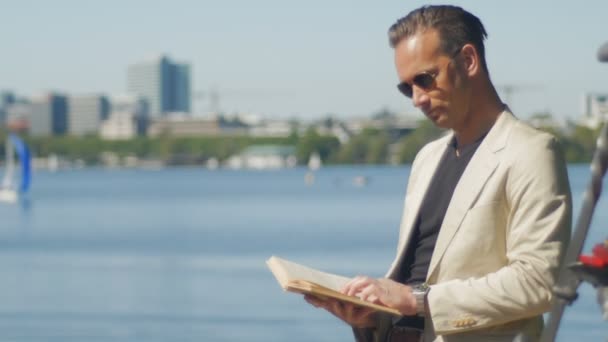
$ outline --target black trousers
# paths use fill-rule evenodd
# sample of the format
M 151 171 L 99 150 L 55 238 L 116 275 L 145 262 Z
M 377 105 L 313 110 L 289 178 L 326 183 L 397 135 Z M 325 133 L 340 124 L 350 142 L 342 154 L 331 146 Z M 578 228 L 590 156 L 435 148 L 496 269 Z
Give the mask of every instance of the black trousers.
M 395 324 L 389 332 L 387 336 L 387 342 L 422 342 L 423 338 L 424 324 L 424 318 L 416 316 L 405 316 Z

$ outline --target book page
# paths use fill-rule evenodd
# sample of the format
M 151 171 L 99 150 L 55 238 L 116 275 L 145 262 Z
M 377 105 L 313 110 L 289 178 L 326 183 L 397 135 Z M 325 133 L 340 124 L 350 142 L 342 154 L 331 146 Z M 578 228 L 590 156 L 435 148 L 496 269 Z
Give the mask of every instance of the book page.
M 336 275 L 324 272 L 302 265 L 273 256 L 267 260 L 267 264 L 281 286 L 285 290 L 298 293 L 311 294 L 320 298 L 327 297 L 354 304 L 370 308 L 395 315 L 400 316 L 400 312 L 396 309 L 370 302 L 364 301 L 355 296 L 348 296 L 340 292 L 340 289 L 351 279 L 346 277 Z
M 324 287 L 331 289 L 338 292 L 351 279 L 346 277 L 336 275 L 324 272 L 302 265 L 273 256 L 266 262 L 281 284 L 284 289 L 289 281 L 298 280 L 302 280 L 317 284 Z

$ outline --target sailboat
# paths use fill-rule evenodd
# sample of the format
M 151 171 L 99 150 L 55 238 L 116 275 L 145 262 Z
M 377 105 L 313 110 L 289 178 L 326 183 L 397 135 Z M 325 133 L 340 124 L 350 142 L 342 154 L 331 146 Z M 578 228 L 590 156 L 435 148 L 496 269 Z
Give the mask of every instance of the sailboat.
M 313 152 L 310 156 L 307 165 L 308 166 L 308 170 L 305 175 L 305 182 L 307 185 L 311 185 L 315 182 L 315 177 L 314 172 L 318 170 L 321 166 L 322 165 L 322 161 L 318 153 L 317 152 Z
M 0 188 L 0 201 L 11 203 L 15 203 L 17 199 L 28 191 L 31 181 L 31 157 L 29 149 L 22 139 L 14 133 L 10 133 L 7 137 L 5 145 L 5 165 L 4 176 Z M 20 168 L 17 170 L 16 163 L 16 154 L 19 158 Z M 16 175 L 16 171 L 20 171 L 20 175 Z
M 314 171 L 318 170 L 321 166 L 322 165 L 322 161 L 318 153 L 317 152 L 313 152 L 310 156 L 308 162 L 308 166 L 309 170 Z

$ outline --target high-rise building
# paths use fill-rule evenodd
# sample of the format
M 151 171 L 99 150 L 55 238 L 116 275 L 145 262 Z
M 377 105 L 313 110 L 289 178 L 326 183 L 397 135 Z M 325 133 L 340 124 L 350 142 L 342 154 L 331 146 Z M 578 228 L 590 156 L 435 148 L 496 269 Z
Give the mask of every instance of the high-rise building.
M 146 134 L 148 105 L 146 100 L 141 97 L 137 96 L 121 95 L 123 96 L 115 96 L 111 98 L 111 111 L 108 119 L 103 121 L 100 128 L 100 137 L 103 139 L 112 140 L 131 139 L 138 135 L 142 136 Z
M 608 94 L 588 93 L 583 94 L 582 106 L 582 110 L 583 114 L 582 123 L 590 127 L 596 127 L 600 125 L 608 119 Z
M 16 101 L 7 108 L 6 113 L 6 126 L 10 131 L 17 132 L 27 132 L 29 129 L 29 119 L 31 115 L 31 104 L 24 100 Z
M 68 112 L 66 96 L 54 93 L 50 93 L 31 98 L 30 104 L 29 125 L 29 133 L 34 136 L 64 135 L 67 131 L 67 116 Z
M 102 95 L 81 95 L 79 96 L 70 96 L 68 99 L 68 133 L 72 135 L 77 135 L 98 134 L 99 129 L 102 121 L 108 118 L 110 107 L 108 99 Z
M 191 82 L 190 80 L 191 68 L 189 64 L 183 64 L 173 63 L 167 56 L 160 56 L 134 64 L 129 66 L 127 74 L 127 88 L 130 93 L 143 97 L 149 103 L 149 111 L 150 117 L 160 117 L 169 112 L 190 112 L 191 102 Z
M 189 113 L 191 109 L 191 99 L 190 78 L 191 68 L 189 64 L 172 64 L 172 83 L 175 90 L 172 94 L 173 94 L 173 98 L 171 102 L 173 102 L 175 109 L 174 111 L 180 112 L 184 112 Z

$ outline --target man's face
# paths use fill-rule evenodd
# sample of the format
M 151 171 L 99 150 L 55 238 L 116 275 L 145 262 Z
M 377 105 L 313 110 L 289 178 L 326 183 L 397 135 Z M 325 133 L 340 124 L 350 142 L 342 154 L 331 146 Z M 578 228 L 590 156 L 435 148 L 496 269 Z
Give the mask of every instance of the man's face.
M 443 128 L 456 129 L 466 124 L 468 109 L 467 73 L 456 66 L 457 51 L 454 57 L 443 54 L 439 47 L 440 39 L 436 30 L 428 30 L 402 40 L 395 48 L 395 63 L 400 82 L 404 82 L 411 86 L 413 104 L 422 110 L 426 116 L 438 126 Z M 427 80 L 433 80 L 425 87 L 418 85 L 414 78 L 426 73 Z

